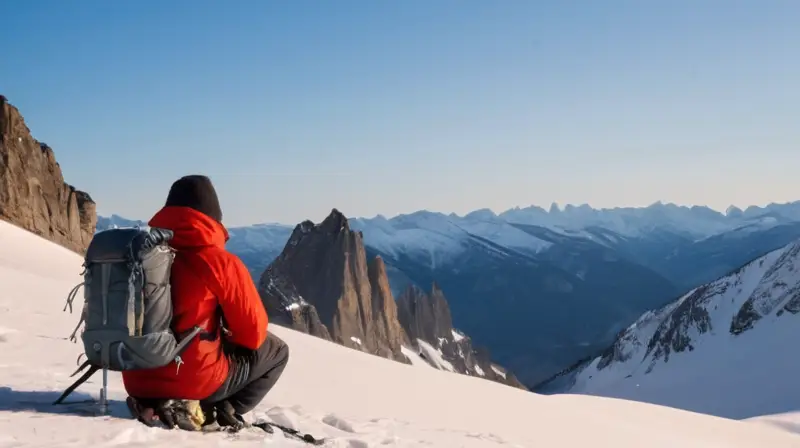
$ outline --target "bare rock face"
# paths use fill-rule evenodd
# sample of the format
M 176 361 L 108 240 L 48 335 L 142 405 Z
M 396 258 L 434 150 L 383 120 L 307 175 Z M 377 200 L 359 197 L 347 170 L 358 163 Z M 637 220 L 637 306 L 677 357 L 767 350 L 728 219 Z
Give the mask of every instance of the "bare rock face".
M 400 324 L 408 337 L 408 344 L 415 349 L 420 356 L 433 367 L 440 369 L 478 377 L 498 382 L 522 389 L 527 389 L 514 375 L 498 365 L 491 362 L 490 354 L 486 349 L 474 347 L 469 336 L 453 328 L 452 318 L 448 303 L 442 290 L 434 283 L 429 295 L 414 285 L 410 285 L 397 299 L 398 317 Z
M 50 147 L 34 139 L 17 108 L 8 103 L 5 97 L 0 94 L 0 218 L 57 243 L 79 253 L 84 253 L 94 233 L 96 224 L 96 205 L 89 195 L 65 183 L 61 170 Z
M 401 344 L 405 337 L 397 320 L 397 309 L 390 291 L 383 261 L 377 260 L 368 268 L 362 234 L 351 230 L 346 217 L 334 208 L 329 216 L 318 226 L 307 220 L 296 226 L 283 251 L 266 270 L 259 281 L 259 290 L 272 321 L 327 339 L 352 348 L 405 363 L 410 362 L 401 351 Z
M 409 286 L 398 299 L 399 314 L 400 322 L 409 337 L 413 341 L 419 339 L 430 342 L 450 337 L 453 330 L 452 319 L 448 303 L 439 287 L 434 282 L 430 296 L 414 285 Z
M 390 288 L 385 263 L 381 257 L 376 257 L 368 264 L 368 276 L 370 284 L 372 288 L 372 300 L 373 320 L 375 323 L 375 330 L 379 339 L 389 341 L 388 347 L 399 347 L 404 344 L 408 344 L 408 338 L 400 324 L 398 317 L 398 309 Z M 381 356 L 389 357 L 388 354 Z

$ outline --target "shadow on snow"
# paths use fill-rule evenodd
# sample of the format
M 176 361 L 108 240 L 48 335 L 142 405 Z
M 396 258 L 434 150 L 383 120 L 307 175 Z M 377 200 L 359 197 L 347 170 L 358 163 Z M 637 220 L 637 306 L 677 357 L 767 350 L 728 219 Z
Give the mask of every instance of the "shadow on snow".
M 32 412 L 59 415 L 66 415 L 88 417 L 95 417 L 102 416 L 99 405 L 91 395 L 76 391 L 72 392 L 64 403 L 57 405 L 51 404 L 61 395 L 61 391 L 38 391 L 16 390 L 9 387 L 0 387 L 0 412 Z M 130 414 L 124 401 L 114 400 L 108 400 L 108 416 L 114 418 L 131 419 Z

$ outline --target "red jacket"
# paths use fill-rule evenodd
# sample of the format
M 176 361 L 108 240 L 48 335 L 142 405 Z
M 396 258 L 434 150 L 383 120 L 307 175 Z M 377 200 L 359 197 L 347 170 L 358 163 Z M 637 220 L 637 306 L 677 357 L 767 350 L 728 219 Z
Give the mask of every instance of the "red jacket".
M 260 297 L 247 269 L 238 257 L 226 251 L 224 246 L 229 237 L 224 225 L 191 208 L 167 206 L 161 209 L 149 222 L 150 226 L 172 230 L 175 234 L 170 244 L 177 252 L 171 272 L 171 290 L 173 306 L 173 331 L 180 335 L 198 325 L 217 337 L 212 340 L 195 339 L 181 355 L 183 363 L 179 366 L 174 362 L 161 368 L 122 372 L 124 387 L 130 396 L 145 398 L 206 399 L 224 383 L 229 370 L 228 360 L 222 353 L 218 310 L 220 306 L 230 333 L 225 335 L 229 342 L 251 349 L 257 349 L 266 339 L 268 318 Z M 188 255 L 194 258 L 190 262 L 200 270 L 192 269 L 183 257 Z M 219 298 L 212 291 L 219 291 Z

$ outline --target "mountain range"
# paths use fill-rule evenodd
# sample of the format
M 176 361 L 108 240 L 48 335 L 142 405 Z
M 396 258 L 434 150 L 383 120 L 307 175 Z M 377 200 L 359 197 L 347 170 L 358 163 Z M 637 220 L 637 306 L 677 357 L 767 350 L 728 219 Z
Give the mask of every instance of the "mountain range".
M 350 227 L 363 233 L 365 251 L 369 259 L 379 256 L 384 263 L 393 295 L 397 298 L 410 286 L 426 289 L 435 282 L 448 297 L 453 320 L 480 345 L 488 348 L 496 361 L 515 372 L 524 385 L 535 386 L 578 361 L 601 352 L 614 342 L 617 335 L 646 311 L 663 306 L 694 287 L 713 280 L 766 253 L 800 237 L 800 202 L 739 209 L 732 206 L 723 214 L 706 207 L 689 207 L 658 203 L 642 208 L 595 209 L 585 206 L 515 208 L 499 214 L 483 209 L 462 216 L 421 211 L 388 219 L 384 217 L 348 219 Z M 280 223 L 230 228 L 229 249 L 241 257 L 257 280 L 282 250 L 294 228 Z M 98 219 L 98 230 L 111 225 L 145 224 L 114 216 Z

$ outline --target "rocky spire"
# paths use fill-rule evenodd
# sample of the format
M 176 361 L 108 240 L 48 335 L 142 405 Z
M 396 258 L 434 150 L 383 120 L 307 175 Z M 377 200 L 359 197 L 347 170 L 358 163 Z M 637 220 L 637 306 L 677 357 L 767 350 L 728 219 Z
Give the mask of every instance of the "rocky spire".
M 392 351 L 400 350 L 401 345 L 408 343 L 408 339 L 398 319 L 398 309 L 389 284 L 385 263 L 381 257 L 377 256 L 369 263 L 368 270 L 369 281 L 372 287 L 372 301 L 373 319 L 375 322 L 375 330 L 379 339 L 385 339 Z
M 361 232 L 351 231 L 347 218 L 338 209 L 333 209 L 326 219 L 318 225 L 305 221 L 296 226 L 283 251 L 261 276 L 259 288 L 269 313 L 278 316 L 275 322 L 284 322 L 293 327 L 359 350 L 404 362 L 409 362 L 401 352 L 401 343 L 404 337 L 400 326 L 396 319 L 396 310 L 382 261 L 373 263 L 372 276 L 369 271 Z

